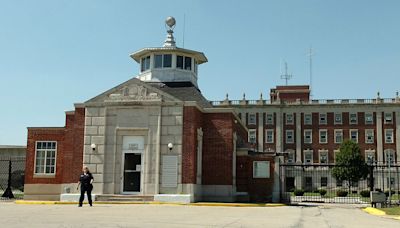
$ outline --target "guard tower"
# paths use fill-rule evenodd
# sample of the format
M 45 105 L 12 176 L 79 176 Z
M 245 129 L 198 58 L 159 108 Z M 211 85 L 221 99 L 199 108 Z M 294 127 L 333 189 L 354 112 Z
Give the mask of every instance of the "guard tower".
M 167 30 L 167 37 L 162 47 L 154 47 L 144 48 L 130 55 L 136 62 L 140 64 L 140 73 L 137 78 L 145 82 L 159 82 L 171 85 L 187 84 L 189 83 L 198 88 L 197 80 L 198 78 L 198 65 L 202 64 L 208 61 L 205 55 L 201 52 L 181 48 L 177 47 L 173 34 L 173 30 L 177 21 L 172 17 L 167 17 L 165 23 Z

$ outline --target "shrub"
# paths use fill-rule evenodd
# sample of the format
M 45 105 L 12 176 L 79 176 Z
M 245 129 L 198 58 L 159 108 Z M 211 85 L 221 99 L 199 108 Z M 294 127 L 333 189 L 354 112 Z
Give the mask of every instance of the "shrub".
M 337 196 L 340 197 L 346 197 L 348 194 L 348 192 L 343 190 L 338 190 L 336 193 Z
M 387 190 L 384 192 L 387 198 L 389 195 L 389 190 Z M 391 190 L 391 195 L 394 195 L 395 193 L 395 191 L 393 190 Z
M 327 192 L 325 189 L 320 189 L 319 192 L 321 196 L 325 196 Z
M 368 190 L 362 190 L 360 193 L 361 196 L 364 197 L 370 197 L 370 191 Z
M 294 189 L 294 195 L 297 196 L 303 196 L 304 194 L 304 190 L 300 189 L 296 189 L 295 191 Z
M 315 193 L 320 193 L 318 189 L 316 189 L 312 192 Z

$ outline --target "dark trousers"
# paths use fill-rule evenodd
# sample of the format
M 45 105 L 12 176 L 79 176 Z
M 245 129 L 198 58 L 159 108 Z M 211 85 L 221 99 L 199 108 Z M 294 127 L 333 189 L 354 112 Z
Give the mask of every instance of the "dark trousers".
M 91 194 L 92 190 L 92 186 L 81 186 L 81 193 L 79 201 L 79 205 L 82 206 L 84 199 L 85 192 L 86 192 L 89 204 L 92 205 L 92 199 Z

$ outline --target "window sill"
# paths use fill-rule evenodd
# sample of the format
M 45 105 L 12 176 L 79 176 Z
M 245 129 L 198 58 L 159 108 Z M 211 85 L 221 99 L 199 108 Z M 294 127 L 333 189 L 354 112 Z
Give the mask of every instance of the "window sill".
M 33 178 L 55 178 L 56 175 L 54 174 L 35 174 L 34 173 Z

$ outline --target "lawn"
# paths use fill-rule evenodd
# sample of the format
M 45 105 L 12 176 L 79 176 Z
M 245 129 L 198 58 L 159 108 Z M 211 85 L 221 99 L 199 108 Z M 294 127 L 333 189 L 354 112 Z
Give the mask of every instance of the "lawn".
M 379 208 L 380 210 L 385 211 L 387 215 L 400 215 L 400 207 L 392 207 L 390 208 Z

